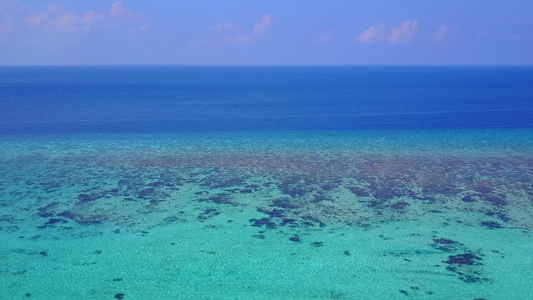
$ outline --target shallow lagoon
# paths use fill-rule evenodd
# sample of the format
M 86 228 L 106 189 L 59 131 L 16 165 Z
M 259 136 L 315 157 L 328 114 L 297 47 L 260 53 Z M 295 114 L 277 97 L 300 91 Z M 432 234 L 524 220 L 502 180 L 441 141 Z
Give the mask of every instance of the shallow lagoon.
M 213 132 L 209 133 L 4 136 L 0 142 L 0 236 L 0 294 L 7 299 L 139 299 L 156 298 L 213 299 L 532 299 L 533 291 L 530 284 L 533 265 L 533 130 L 391 130 L 264 132 Z

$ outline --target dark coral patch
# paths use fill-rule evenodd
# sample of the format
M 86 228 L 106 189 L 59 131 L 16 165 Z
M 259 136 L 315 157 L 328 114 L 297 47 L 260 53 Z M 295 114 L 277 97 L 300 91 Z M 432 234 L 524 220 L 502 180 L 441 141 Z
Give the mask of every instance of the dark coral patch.
M 356 186 L 352 186 L 354 187 L 348 187 L 349 190 L 354 194 L 359 197 L 369 197 L 370 195 L 370 194 L 366 189 Z
M 201 199 L 197 201 L 201 202 L 211 202 L 217 204 L 235 205 L 230 199 L 229 195 L 225 194 L 219 194 L 215 195 L 206 199 Z
M 397 202 L 391 205 L 391 209 L 396 210 L 403 210 L 410 205 L 409 203 L 402 201 L 398 202 Z
M 432 240 L 437 244 L 440 244 L 453 245 L 458 243 L 450 239 L 442 238 L 436 238 Z
M 205 209 L 202 213 L 197 216 L 197 220 L 201 222 L 216 216 L 220 214 L 221 213 L 217 210 L 212 208 L 207 208 L 209 209 Z
M 283 218 L 281 223 L 280 226 L 284 226 L 289 225 L 290 227 L 294 227 L 298 225 L 297 224 L 296 219 L 287 218 Z
M 147 188 L 140 190 L 138 193 L 138 198 L 143 199 L 151 198 L 152 197 L 156 195 L 156 192 L 154 188 Z
M 266 209 L 258 208 L 257 211 L 268 215 L 271 217 L 283 218 L 284 216 L 285 211 L 280 209 L 264 210 Z
M 483 221 L 485 222 L 481 222 L 481 226 L 482 225 L 489 229 L 498 229 L 502 228 L 500 224 L 496 222 L 492 221 Z
M 316 247 L 321 247 L 323 246 L 323 242 L 317 241 L 315 241 L 311 243 L 311 246 Z
M 435 238 L 433 239 L 433 243 L 431 246 L 435 249 L 442 251 L 449 252 L 453 252 L 458 250 L 462 248 L 464 245 L 460 243 L 450 239 L 442 238 Z
M 83 225 L 95 225 L 100 224 L 104 221 L 105 217 L 101 215 L 89 215 L 85 216 L 80 216 L 76 221 L 78 224 Z
M 482 199 L 485 201 L 490 203 L 495 206 L 504 206 L 508 204 L 507 200 L 504 197 L 496 195 L 488 194 L 490 195 L 485 195 Z
M 118 293 L 116 294 L 115 294 L 114 298 L 117 299 L 124 299 L 125 295 L 124 293 Z
M 305 183 L 305 179 L 299 176 L 294 176 L 291 178 L 285 178 L 285 179 L 280 185 L 279 183 L 279 187 L 284 194 L 289 195 L 292 197 L 297 198 L 305 195 L 308 191 L 307 186 Z
M 250 225 L 256 227 L 260 227 L 264 226 L 268 229 L 273 229 L 277 228 L 277 227 L 276 223 L 272 222 L 269 218 L 265 218 L 257 219 L 253 218 L 249 220 L 252 224 Z
M 477 200 L 474 196 L 470 195 L 468 195 L 463 197 L 460 199 L 464 202 L 468 203 L 475 202 Z
M 308 216 L 304 216 L 301 218 L 303 221 L 303 225 L 307 227 L 313 227 L 318 225 L 318 226 L 322 228 L 325 227 L 326 224 L 317 218 L 316 217 Z
M 402 194 L 399 194 L 395 189 L 388 187 L 385 188 L 379 187 L 374 192 L 374 194 L 373 194 L 376 199 L 385 200 L 389 200 L 399 196 L 402 196 Z
M 60 218 L 51 218 L 42 226 L 37 227 L 42 229 L 50 225 L 53 225 L 59 223 L 65 223 L 68 221 Z
M 481 263 L 477 261 L 482 261 L 482 258 L 473 254 L 469 253 L 464 253 L 466 254 L 450 255 L 448 260 L 447 260 L 443 262 L 447 264 L 466 265 L 480 265 Z
M 493 211 L 489 211 L 485 213 L 488 216 L 494 216 L 501 220 L 503 222 L 508 222 L 510 220 L 508 216 L 503 212 L 499 211 L 495 212 Z
M 66 221 L 62 219 L 58 219 L 54 218 L 47 221 L 45 225 L 50 225 L 58 223 L 62 222 L 61 223 L 67 222 Z
M 38 214 L 40 217 L 47 218 L 53 216 L 53 213 L 47 212 L 43 212 Z
M 295 235 L 289 238 L 289 240 L 293 242 L 301 242 L 301 240 L 299 236 L 297 235 Z
M 445 269 L 458 275 L 458 279 L 466 283 L 473 283 L 487 281 L 490 279 L 486 278 L 482 278 L 480 269 L 473 266 L 480 266 L 482 258 L 471 253 L 463 253 L 465 254 L 450 255 L 448 260 L 443 262 L 449 265 Z
M 467 283 L 475 283 L 480 281 L 485 280 L 478 276 L 468 275 L 462 275 L 464 276 L 460 276 L 459 279 Z
M 70 211 L 64 211 L 56 215 L 63 217 L 71 219 L 74 219 L 75 218 L 75 214 Z
M 95 201 L 103 197 L 102 195 L 98 194 L 83 194 L 83 193 L 78 195 L 78 199 L 81 203 L 85 203 Z
M 46 218 L 53 215 L 52 211 L 58 206 L 59 206 L 59 202 L 52 202 L 42 207 L 38 208 L 39 214 L 42 217 Z

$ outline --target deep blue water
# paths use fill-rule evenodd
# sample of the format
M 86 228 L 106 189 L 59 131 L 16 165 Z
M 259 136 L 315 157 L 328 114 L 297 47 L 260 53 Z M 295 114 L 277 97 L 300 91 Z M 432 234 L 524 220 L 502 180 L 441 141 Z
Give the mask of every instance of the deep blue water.
M 38 133 L 134 132 L 280 130 L 420 129 L 447 128 L 533 128 L 533 67 L 187 67 L 127 66 L 123 67 L 0 67 L 0 134 Z

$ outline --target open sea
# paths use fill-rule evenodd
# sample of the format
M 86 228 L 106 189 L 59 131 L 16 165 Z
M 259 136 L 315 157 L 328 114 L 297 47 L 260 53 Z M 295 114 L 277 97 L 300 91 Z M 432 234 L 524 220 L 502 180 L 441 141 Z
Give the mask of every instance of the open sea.
M 184 66 L 60 67 L 5 67 L 0 67 L 0 299 L 436 299 L 533 299 L 533 67 L 389 67 L 188 67 Z

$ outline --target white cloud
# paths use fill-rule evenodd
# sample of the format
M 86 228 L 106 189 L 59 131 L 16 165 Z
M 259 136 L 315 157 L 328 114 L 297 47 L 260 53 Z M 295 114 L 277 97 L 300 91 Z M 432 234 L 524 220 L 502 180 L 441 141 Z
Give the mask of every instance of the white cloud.
M 256 24 L 253 29 L 252 34 L 255 35 L 260 34 L 264 32 L 268 31 L 269 28 L 272 22 L 272 18 L 271 15 L 267 14 L 268 15 L 264 15 L 260 23 Z
M 141 14 L 133 11 L 125 7 L 122 1 L 117 1 L 113 3 L 112 3 L 109 11 L 109 15 L 116 17 L 139 18 L 143 17 L 142 16 Z
M 356 38 L 355 41 L 357 43 L 369 43 L 386 42 L 394 44 L 406 43 L 411 41 L 415 37 L 418 32 L 419 23 L 416 19 L 412 21 L 403 21 L 399 27 L 392 28 L 390 31 L 386 28 L 386 24 L 384 22 L 377 24 L 372 25 Z M 446 29 L 444 26 L 442 34 L 444 34 Z
M 35 27 L 37 27 L 45 21 L 47 17 L 43 12 L 32 17 L 27 18 L 27 22 L 30 26 Z
M 418 26 L 419 22 L 416 20 L 412 20 L 414 21 L 403 21 L 400 26 L 400 27 L 393 28 L 389 37 L 388 40 L 391 43 L 405 43 L 411 41 L 417 33 L 418 31 Z
M 17 1 L 0 1 L 0 36 L 16 34 L 17 27 L 19 27 L 21 21 L 23 22 L 28 16 L 29 11 L 29 7 L 27 5 L 21 4 Z
M 54 22 L 55 27 L 60 30 L 73 31 L 77 30 L 78 29 L 77 25 L 79 18 L 76 14 L 72 13 L 65 13 L 61 18 Z
M 435 42 L 440 43 L 444 38 L 448 30 L 446 26 L 445 25 L 441 25 L 437 30 L 436 34 L 435 35 Z
M 115 1 L 107 12 L 99 12 L 92 10 L 77 13 L 69 11 L 67 7 L 53 4 L 39 10 L 34 10 L 27 6 L 24 6 L 25 10 L 21 15 L 17 21 L 23 23 L 26 27 L 40 32 L 44 34 L 49 33 L 88 33 L 94 30 L 122 30 L 125 36 L 129 37 L 133 36 L 132 32 L 136 34 L 148 31 L 150 30 L 150 24 L 146 23 L 141 14 L 132 11 L 126 8 L 121 1 Z M 0 33 L 2 28 L 0 21 Z
M 210 36 L 199 37 L 187 43 L 191 46 L 199 46 L 209 44 L 209 42 L 213 42 L 221 44 L 234 45 L 242 45 L 251 44 L 257 42 L 260 37 L 266 34 L 271 26 L 273 20 L 271 16 L 268 14 L 263 16 L 260 22 L 254 25 L 253 29 L 250 31 L 242 30 L 239 26 L 232 22 L 224 23 L 220 23 L 210 27 Z
M 87 24 L 89 24 L 99 19 L 101 19 L 105 17 L 105 14 L 101 13 L 98 13 L 93 10 L 89 11 L 87 11 L 84 15 L 82 19 L 82 23 Z
M 49 13 L 61 13 L 65 11 L 65 8 L 66 7 L 55 4 L 50 4 L 50 5 L 46 7 L 45 11 Z
M 110 12 L 108 12 L 112 15 L 126 15 L 130 13 L 130 10 L 126 9 L 123 4 L 122 1 L 116 1 L 111 5 Z
M 384 30 L 385 26 L 385 23 L 379 23 L 381 24 L 376 24 L 371 26 L 360 35 L 358 37 L 355 42 L 364 43 L 370 43 L 380 41 L 383 37 Z

